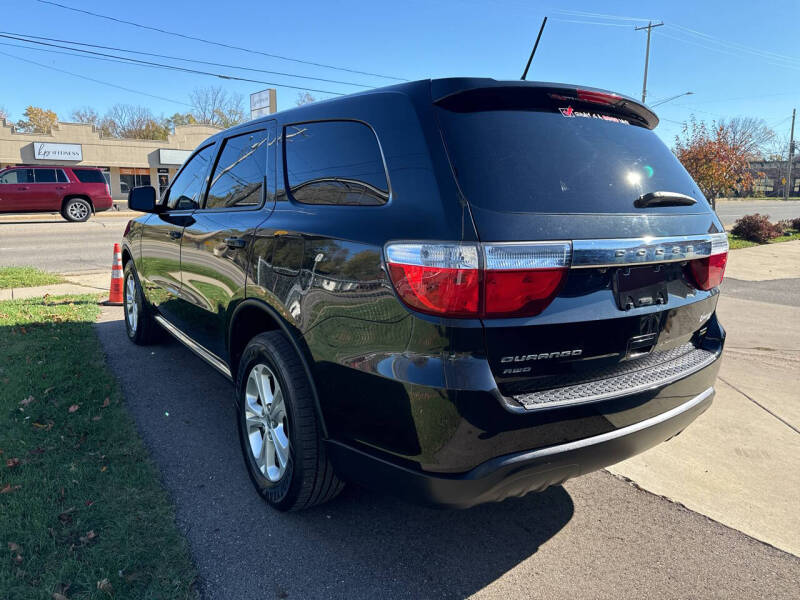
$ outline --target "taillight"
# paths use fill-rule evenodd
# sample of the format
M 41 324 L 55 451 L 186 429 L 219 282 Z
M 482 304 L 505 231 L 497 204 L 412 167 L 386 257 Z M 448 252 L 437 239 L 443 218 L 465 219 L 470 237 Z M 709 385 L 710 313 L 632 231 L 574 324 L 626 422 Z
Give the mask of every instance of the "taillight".
M 578 89 L 576 91 L 578 99 L 587 102 L 606 105 L 616 105 L 622 98 L 618 95 L 607 92 L 602 92 Z
M 420 312 L 442 316 L 461 317 L 477 316 L 479 311 L 480 292 L 478 249 L 476 245 L 458 244 L 443 244 L 403 243 L 386 246 L 386 256 L 389 273 L 399 296 L 408 306 Z
M 728 243 L 727 234 L 722 233 L 711 235 L 711 255 L 707 257 L 690 261 L 689 265 L 693 282 L 698 289 L 708 291 L 720 285 L 723 279 L 729 247 Z
M 482 246 L 475 244 L 403 243 L 391 244 L 386 247 L 386 257 L 389 274 L 400 298 L 410 307 L 421 312 L 442 316 L 479 318 L 487 317 L 533 316 L 542 312 L 553 300 L 565 282 L 571 256 L 571 244 L 567 242 L 515 244 L 490 244 Z

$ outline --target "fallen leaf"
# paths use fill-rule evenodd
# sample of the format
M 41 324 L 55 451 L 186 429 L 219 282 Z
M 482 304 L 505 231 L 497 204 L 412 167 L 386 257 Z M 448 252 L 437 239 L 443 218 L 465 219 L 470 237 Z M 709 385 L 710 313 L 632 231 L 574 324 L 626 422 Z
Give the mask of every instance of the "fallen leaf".
M 34 421 L 33 425 L 35 428 L 49 431 L 53 426 L 53 422 L 49 422 L 46 424 L 39 423 Z
M 93 417 L 92 416 L 92 421 L 100 421 L 102 419 L 101 415 L 97 415 Z
M 108 397 L 106 397 L 103 402 L 102 407 L 104 408 L 109 406 L 110 404 L 110 398 Z
M 71 507 L 58 515 L 59 520 L 64 524 L 68 524 L 72 521 L 72 517 L 70 513 L 75 512 L 75 507 Z
M 69 413 L 73 413 L 77 411 L 80 407 L 78 404 L 74 404 L 70 406 L 68 410 Z
M 21 485 L 15 485 L 13 487 L 10 483 L 5 485 L 1 490 L 0 488 L 0 494 L 10 493 L 20 489 Z
M 100 472 L 105 472 L 107 470 L 107 466 L 102 466 L 100 470 L 102 471 Z
M 19 550 L 19 545 L 16 543 L 12 542 L 8 542 L 8 548 L 11 552 L 15 552 Z
M 16 564 L 21 564 L 23 561 L 23 557 L 19 554 L 17 554 L 13 559 Z
M 51 596 L 52 600 L 68 600 L 66 596 L 57 592 L 54 592 Z
M 46 395 L 54 389 L 54 387 L 49 387 L 43 391 L 44 395 Z
M 105 578 L 97 582 L 97 589 L 104 592 L 109 594 L 113 593 L 113 587 L 111 583 L 108 579 L 109 578 Z
M 87 544 L 97 537 L 97 536 L 93 530 L 91 530 L 84 536 L 80 536 L 79 539 L 82 544 Z
M 87 500 L 85 503 L 86 506 L 88 507 L 93 505 L 95 503 L 91 500 Z
M 20 462 L 19 458 L 14 457 L 6 460 L 6 464 L 8 468 L 13 468 L 17 467 L 20 463 Z
M 24 327 L 20 327 L 20 330 L 23 335 L 27 334 L 26 328 Z
M 37 448 L 30 450 L 29 453 L 33 455 L 39 455 L 45 453 L 45 451 L 43 448 L 37 447 Z
M 33 396 L 29 395 L 27 398 L 20 401 L 20 405 L 24 407 L 25 406 L 29 405 L 31 403 L 35 400 Z

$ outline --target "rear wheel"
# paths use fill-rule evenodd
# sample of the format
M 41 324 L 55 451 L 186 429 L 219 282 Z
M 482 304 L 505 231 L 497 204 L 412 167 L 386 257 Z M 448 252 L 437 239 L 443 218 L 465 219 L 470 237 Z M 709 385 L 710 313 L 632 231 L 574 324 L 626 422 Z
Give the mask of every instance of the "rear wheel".
M 284 511 L 305 509 L 330 500 L 342 490 L 343 484 L 335 474 L 326 454 L 319 428 L 312 392 L 302 364 L 293 347 L 282 332 L 272 331 L 257 335 L 248 344 L 241 359 L 236 381 L 237 419 L 241 445 L 248 472 L 255 487 L 265 500 L 276 509 Z
M 126 332 L 130 340 L 139 345 L 149 345 L 158 340 L 161 332 L 160 327 L 153 317 L 151 310 L 146 305 L 132 260 L 129 260 L 124 269 L 123 280 L 123 305 L 125 320 Z
M 74 198 L 67 200 L 62 209 L 61 215 L 67 220 L 74 222 L 84 222 L 90 217 L 92 210 L 91 204 L 86 200 L 82 198 Z

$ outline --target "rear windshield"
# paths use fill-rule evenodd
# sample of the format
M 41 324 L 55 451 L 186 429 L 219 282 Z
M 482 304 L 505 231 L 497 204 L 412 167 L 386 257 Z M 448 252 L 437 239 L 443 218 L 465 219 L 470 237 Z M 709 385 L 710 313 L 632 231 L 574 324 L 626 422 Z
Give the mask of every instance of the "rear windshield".
M 101 171 L 92 169 L 73 169 L 74 173 L 80 182 L 85 183 L 106 183 L 105 177 Z
M 563 111 L 517 110 L 486 110 L 471 112 L 457 112 L 437 107 L 450 157 L 460 185 L 471 205 L 504 212 L 580 213 L 696 213 L 709 210 L 707 203 L 697 186 L 673 154 L 651 130 L 611 117 L 565 107 Z M 697 204 L 690 206 L 635 208 L 633 203 L 638 197 L 652 191 L 678 192 L 697 199 Z

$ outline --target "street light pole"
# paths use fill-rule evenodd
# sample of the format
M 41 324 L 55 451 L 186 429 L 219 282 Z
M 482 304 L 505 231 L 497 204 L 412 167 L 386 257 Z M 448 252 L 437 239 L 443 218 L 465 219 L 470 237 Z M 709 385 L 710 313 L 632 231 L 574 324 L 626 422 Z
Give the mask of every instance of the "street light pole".
M 788 200 L 790 195 L 790 189 L 792 186 L 792 163 L 794 151 L 794 133 L 796 109 L 793 109 L 789 148 L 788 155 L 787 180 L 785 188 L 785 199 Z

